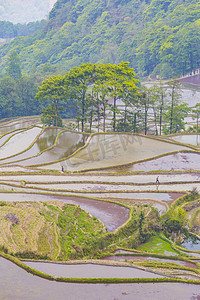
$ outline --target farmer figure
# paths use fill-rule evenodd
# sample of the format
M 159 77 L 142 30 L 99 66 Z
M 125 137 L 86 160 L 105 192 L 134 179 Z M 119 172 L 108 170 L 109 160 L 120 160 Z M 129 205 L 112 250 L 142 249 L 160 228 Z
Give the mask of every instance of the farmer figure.
M 156 184 L 160 184 L 159 180 L 159 176 L 157 176 L 156 180 Z
M 62 165 L 62 172 L 64 172 L 64 167 Z

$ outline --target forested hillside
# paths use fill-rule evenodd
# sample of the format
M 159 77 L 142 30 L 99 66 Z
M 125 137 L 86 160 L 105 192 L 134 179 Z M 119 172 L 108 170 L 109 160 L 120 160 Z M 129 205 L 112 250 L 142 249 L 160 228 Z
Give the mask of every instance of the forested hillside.
M 111 1 L 107 0 L 58 0 L 51 11 L 49 17 L 48 25 L 36 34 L 25 37 L 20 37 L 16 38 L 9 44 L 5 44 L 0 47 L 0 69 L 2 73 L 7 65 L 7 58 L 10 52 L 14 50 L 19 54 L 22 70 L 29 73 L 39 73 L 44 64 L 49 63 L 54 65 L 59 72 L 64 72 L 77 65 L 88 62 L 118 63 L 121 61 L 130 61 L 130 66 L 134 68 L 140 77 L 147 76 L 152 73 L 167 78 L 187 73 L 199 67 L 200 57 L 200 50 L 199 46 L 200 34 L 200 1 L 178 0 L 165 1 L 157 0 L 115 0 Z

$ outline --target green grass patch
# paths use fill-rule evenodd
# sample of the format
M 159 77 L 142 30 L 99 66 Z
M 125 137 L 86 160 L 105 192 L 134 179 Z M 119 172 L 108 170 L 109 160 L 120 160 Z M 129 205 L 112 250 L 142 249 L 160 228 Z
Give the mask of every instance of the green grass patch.
M 138 250 L 152 253 L 166 255 L 178 255 L 178 252 L 173 249 L 170 243 L 165 240 L 164 240 L 158 236 L 154 236 L 147 242 L 138 247 Z

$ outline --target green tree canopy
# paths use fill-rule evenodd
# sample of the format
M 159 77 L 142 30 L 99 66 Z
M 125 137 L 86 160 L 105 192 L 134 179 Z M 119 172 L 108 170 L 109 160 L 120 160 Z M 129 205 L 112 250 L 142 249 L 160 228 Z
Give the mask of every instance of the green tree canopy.
M 15 79 L 20 79 L 22 76 L 20 65 L 20 62 L 19 57 L 16 51 L 12 51 L 14 52 L 11 52 L 8 59 L 8 63 L 7 72 L 8 76 L 9 76 Z
M 36 95 L 36 99 L 38 99 L 45 102 L 46 105 L 51 105 L 51 110 L 49 107 L 48 113 L 51 112 L 52 114 L 52 118 L 56 120 L 52 122 L 54 123 L 56 127 L 58 126 L 59 112 L 59 107 L 63 102 L 67 100 L 66 96 L 67 90 L 66 88 L 64 76 L 58 75 L 49 78 L 43 81 L 42 85 L 38 87 L 39 91 Z

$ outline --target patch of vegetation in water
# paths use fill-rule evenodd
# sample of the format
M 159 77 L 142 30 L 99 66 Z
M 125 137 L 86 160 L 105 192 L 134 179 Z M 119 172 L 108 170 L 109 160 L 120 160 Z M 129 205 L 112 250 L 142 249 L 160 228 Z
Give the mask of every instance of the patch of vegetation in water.
M 178 255 L 178 252 L 172 248 L 171 244 L 165 240 L 158 236 L 154 236 L 147 242 L 138 247 L 137 249 L 141 251 L 149 252 L 157 254 L 170 255 Z

